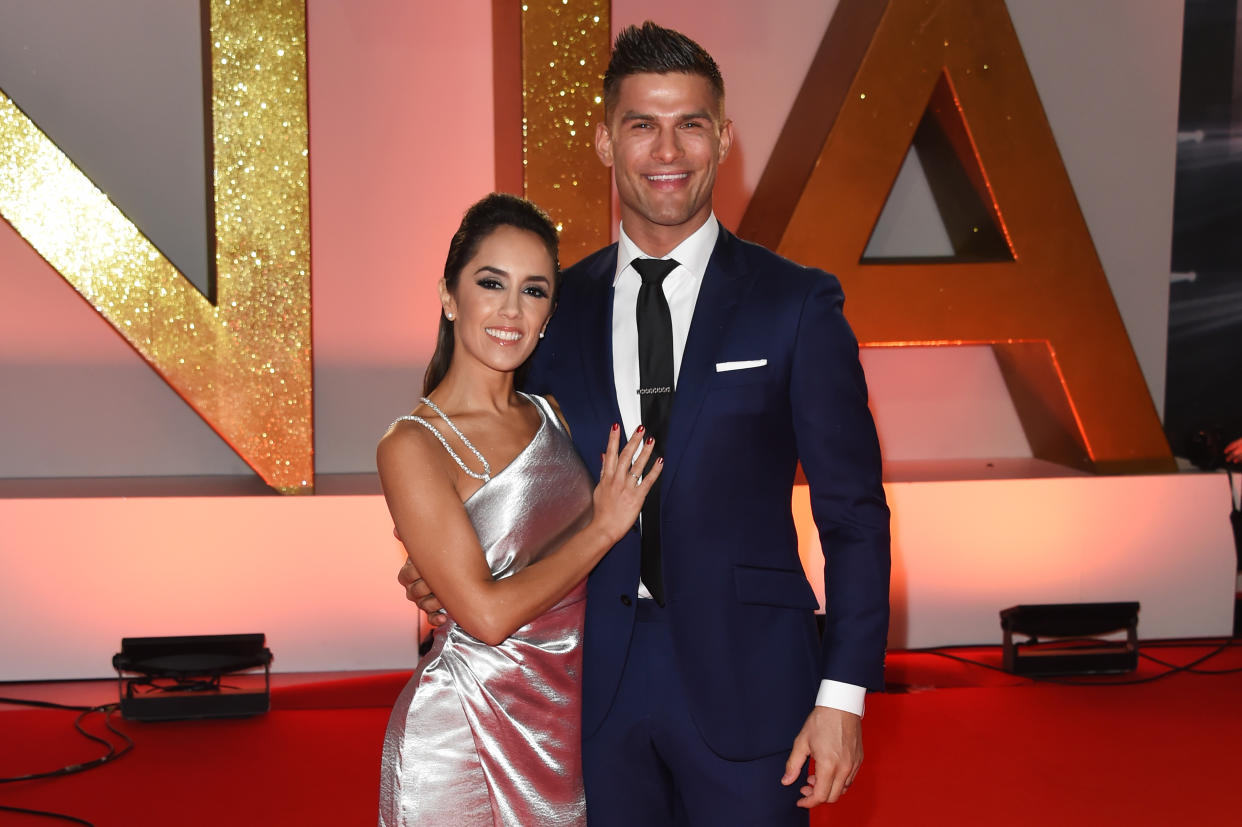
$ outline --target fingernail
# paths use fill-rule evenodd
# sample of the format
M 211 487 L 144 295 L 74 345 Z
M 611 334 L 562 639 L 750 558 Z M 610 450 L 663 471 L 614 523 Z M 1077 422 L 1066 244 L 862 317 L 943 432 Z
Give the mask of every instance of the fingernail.
M 662 465 L 664 461 L 664 457 L 658 457 L 656 461 L 657 466 L 658 465 Z
M 641 433 L 645 430 L 645 426 L 641 425 L 637 427 L 637 432 Z
M 646 445 L 652 445 L 654 441 L 654 438 L 650 437 L 646 440 Z
M 616 432 L 619 428 L 619 423 L 614 423 L 612 426 L 612 431 Z

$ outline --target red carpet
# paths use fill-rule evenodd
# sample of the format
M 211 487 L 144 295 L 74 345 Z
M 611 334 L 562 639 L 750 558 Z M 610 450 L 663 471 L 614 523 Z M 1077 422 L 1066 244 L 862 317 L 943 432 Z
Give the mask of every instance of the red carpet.
M 868 696 L 865 765 L 851 791 L 836 805 L 821 807 L 812 815 L 812 825 L 1100 825 L 1235 824 L 1242 812 L 1242 672 L 1218 675 L 1178 674 L 1140 685 L 1067 686 L 1033 682 L 924 654 L 891 653 L 889 679 L 910 691 Z M 156 723 L 116 722 L 137 743 L 133 751 L 114 762 L 75 776 L 0 785 L 0 804 L 70 813 L 102 827 L 144 827 L 148 825 L 374 825 L 379 747 L 390 704 L 406 676 L 388 675 L 274 688 L 272 712 L 258 718 Z M 102 748 L 80 737 L 71 726 L 76 713 L 0 707 L 0 777 L 48 770 L 97 756 Z M 1184 664 L 1211 649 L 1203 645 L 1145 650 L 1165 660 Z M 1217 670 L 1242 667 L 1242 647 L 1235 646 L 1200 667 Z M 0 825 L 48 825 L 65 822 L 0 812 Z M 996 664 L 997 650 L 956 650 L 959 654 Z M 1144 661 L 1137 676 L 1157 675 L 1164 668 Z M 88 730 L 105 735 L 99 716 L 90 717 Z

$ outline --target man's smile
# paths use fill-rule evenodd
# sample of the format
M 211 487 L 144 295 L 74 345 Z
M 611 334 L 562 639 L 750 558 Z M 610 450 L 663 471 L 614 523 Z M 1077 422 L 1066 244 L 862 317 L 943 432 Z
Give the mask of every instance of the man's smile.
M 683 180 L 689 178 L 690 172 L 680 172 L 678 173 L 666 173 L 646 175 L 647 180 L 657 183 L 672 182 Z

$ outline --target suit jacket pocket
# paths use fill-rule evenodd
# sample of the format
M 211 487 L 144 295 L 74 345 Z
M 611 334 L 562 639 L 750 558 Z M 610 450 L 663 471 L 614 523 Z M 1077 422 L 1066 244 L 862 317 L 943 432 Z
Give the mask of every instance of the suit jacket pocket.
M 753 367 L 723 371 L 718 371 L 713 374 L 708 386 L 712 390 L 718 389 L 749 385 L 771 381 L 774 375 L 771 367 L 767 365 L 762 365 Z
M 708 410 L 719 416 L 737 415 L 752 416 L 772 411 L 773 396 L 779 392 L 772 373 L 767 366 L 759 368 L 716 373 L 709 384 L 706 399 Z
M 818 601 L 802 570 L 775 569 L 736 565 L 733 570 L 737 600 L 742 603 L 814 610 L 818 608 Z

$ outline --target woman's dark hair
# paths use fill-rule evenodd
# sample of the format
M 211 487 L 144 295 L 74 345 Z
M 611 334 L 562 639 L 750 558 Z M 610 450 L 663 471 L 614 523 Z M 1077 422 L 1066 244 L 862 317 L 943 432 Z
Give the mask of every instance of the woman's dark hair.
M 640 27 L 632 25 L 625 28 L 616 37 L 613 51 L 603 81 L 605 116 L 610 118 L 619 95 L 621 82 L 627 76 L 644 73 L 661 74 L 682 73 L 702 76 L 709 81 L 719 107 L 723 105 L 724 93 L 724 82 L 716 63 L 707 51 L 694 41 L 677 31 L 662 27 L 649 20 Z
M 462 270 L 475 255 L 483 241 L 498 228 L 508 226 L 531 232 L 543 242 L 553 263 L 552 306 L 554 310 L 560 279 L 557 227 L 538 206 L 527 200 L 505 193 L 492 193 L 474 204 L 466 211 L 460 224 L 450 243 L 444 270 L 444 281 L 449 292 L 455 293 Z M 424 376 L 423 396 L 428 396 L 444 378 L 452 359 L 454 348 L 453 323 L 446 318 L 441 307 L 436 347 Z M 526 367 L 523 363 L 518 373 L 519 384 Z

